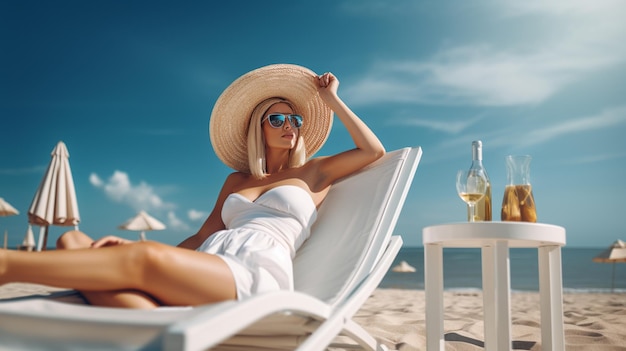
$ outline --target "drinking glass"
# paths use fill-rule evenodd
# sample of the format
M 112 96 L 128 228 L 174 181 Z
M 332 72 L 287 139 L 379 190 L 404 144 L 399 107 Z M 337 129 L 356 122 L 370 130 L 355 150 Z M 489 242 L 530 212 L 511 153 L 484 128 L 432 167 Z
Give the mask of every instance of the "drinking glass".
M 487 190 L 487 179 L 484 174 L 466 170 L 458 170 L 456 178 L 456 184 L 457 192 L 461 199 L 468 205 L 470 214 L 469 218 L 469 222 L 474 222 L 475 218 L 475 213 L 474 211 L 476 202 L 477 202 L 484 197 Z

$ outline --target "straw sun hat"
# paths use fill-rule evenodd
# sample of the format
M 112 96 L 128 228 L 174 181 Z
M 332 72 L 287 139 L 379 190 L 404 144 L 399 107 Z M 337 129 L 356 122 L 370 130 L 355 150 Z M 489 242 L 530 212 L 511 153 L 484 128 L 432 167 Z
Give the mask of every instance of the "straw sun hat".
M 316 74 L 307 68 L 290 64 L 276 64 L 259 68 L 245 74 L 237 79 L 225 89 L 216 102 L 211 115 L 209 125 L 209 132 L 212 145 L 218 157 L 228 166 L 238 171 L 249 173 L 247 145 L 247 131 L 252 112 L 259 103 L 271 97 L 281 97 L 291 102 L 298 113 L 304 117 L 304 123 L 300 131 L 305 143 L 307 159 L 317 152 L 322 146 L 328 137 L 332 126 L 332 111 L 322 100 L 318 94 L 317 87 Z

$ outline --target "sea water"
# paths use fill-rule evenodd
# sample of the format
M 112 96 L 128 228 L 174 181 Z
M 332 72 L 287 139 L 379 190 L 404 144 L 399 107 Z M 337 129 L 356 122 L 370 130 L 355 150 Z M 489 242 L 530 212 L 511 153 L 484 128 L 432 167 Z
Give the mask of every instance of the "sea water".
M 562 247 L 562 266 L 563 288 L 564 292 L 612 292 L 612 277 L 614 268 L 614 283 L 613 292 L 626 293 L 626 263 L 596 263 L 591 260 L 605 249 L 601 248 L 574 248 Z M 481 263 L 481 254 L 480 249 L 461 248 L 444 248 L 443 258 L 444 262 L 444 290 L 480 290 L 482 286 Z M 527 248 L 512 248 L 509 253 L 511 277 L 511 289 L 515 291 L 539 291 L 538 264 L 538 254 L 537 249 Z M 379 287 L 384 288 L 417 289 L 424 289 L 424 251 L 423 247 L 407 248 L 401 249 L 394 262 L 392 267 L 404 261 L 417 269 L 415 273 L 400 273 L 390 270 L 385 276 Z

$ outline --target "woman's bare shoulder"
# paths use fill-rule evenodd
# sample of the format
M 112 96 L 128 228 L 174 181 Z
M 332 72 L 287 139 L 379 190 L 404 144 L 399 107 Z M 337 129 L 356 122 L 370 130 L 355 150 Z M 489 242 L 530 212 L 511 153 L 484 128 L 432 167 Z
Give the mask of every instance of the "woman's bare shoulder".
M 245 181 L 250 178 L 250 174 L 245 173 L 236 171 L 229 174 L 226 179 L 226 182 L 240 182 Z
M 250 178 L 250 175 L 245 173 L 239 172 L 234 172 L 229 174 L 226 179 L 223 186 L 223 190 L 229 193 L 233 192 L 233 189 L 237 189 L 248 182 Z

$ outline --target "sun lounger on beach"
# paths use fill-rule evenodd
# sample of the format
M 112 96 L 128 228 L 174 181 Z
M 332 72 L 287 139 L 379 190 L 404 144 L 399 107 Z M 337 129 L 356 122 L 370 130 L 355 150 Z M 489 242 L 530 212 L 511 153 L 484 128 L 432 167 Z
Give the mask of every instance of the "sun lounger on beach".
M 209 349 L 242 350 L 250 349 L 259 350 L 322 350 L 335 341 L 337 336 L 342 335 L 361 348 L 369 350 L 381 350 L 385 348 L 351 319 L 378 285 L 391 265 L 402 244 L 401 237 L 392 234 L 421 156 L 421 147 L 402 149 L 387 153 L 383 158 L 359 172 L 336 183 L 321 207 L 310 238 L 299 250 L 294 262 L 295 292 L 283 291 L 258 295 L 242 301 L 230 301 L 197 307 L 165 307 L 152 310 L 136 310 L 97 307 L 56 301 L 41 297 L 29 297 L 0 301 L 0 349 L 51 349 L 74 350 L 113 349 L 136 350 L 200 350 Z

